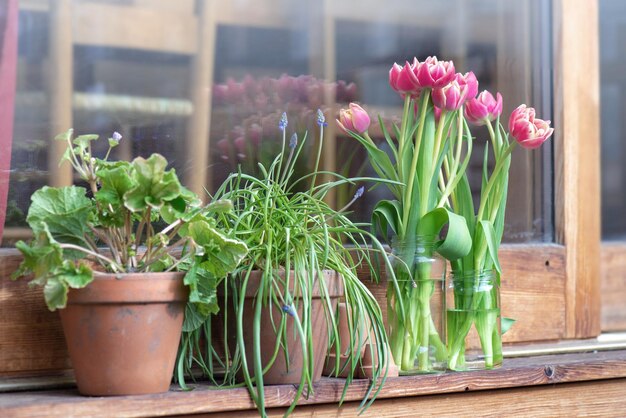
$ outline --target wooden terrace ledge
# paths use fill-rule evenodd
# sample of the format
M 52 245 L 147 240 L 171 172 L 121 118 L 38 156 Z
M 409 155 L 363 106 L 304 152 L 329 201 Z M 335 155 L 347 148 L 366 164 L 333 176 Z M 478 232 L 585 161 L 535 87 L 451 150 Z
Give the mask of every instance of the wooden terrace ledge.
M 385 399 L 395 399 L 397 415 L 387 409 L 387 416 L 400 416 L 402 398 L 411 398 L 413 402 L 419 402 L 435 395 L 468 392 L 473 394 L 505 392 L 500 389 L 521 388 L 549 389 L 544 385 L 567 384 L 576 382 L 603 381 L 612 384 L 613 392 L 601 391 L 620 401 L 623 407 L 626 390 L 626 349 L 608 351 L 597 351 L 585 353 L 548 355 L 505 359 L 503 366 L 494 370 L 423 375 L 389 378 L 372 407 L 364 416 L 381 416 L 373 411 L 377 405 L 388 403 Z M 102 397 L 81 397 L 75 388 L 20 391 L 0 393 L 0 417 L 15 417 L 124 416 L 128 417 L 149 416 L 163 416 L 220 413 L 232 411 L 242 411 L 232 415 L 237 417 L 248 416 L 243 410 L 255 415 L 253 404 L 245 388 L 229 389 L 219 389 L 203 383 L 197 383 L 192 391 L 183 391 L 174 385 L 168 393 L 153 395 Z M 300 405 L 317 405 L 316 410 L 334 411 L 340 413 L 337 409 L 344 383 L 343 379 L 323 378 L 315 387 L 315 393 L 300 401 Z M 295 393 L 295 387 L 291 385 L 265 387 L 267 409 L 287 407 Z M 348 388 L 342 412 L 356 415 L 358 402 L 364 394 L 368 384 L 368 380 L 355 380 Z M 293 415 L 308 416 L 300 414 L 314 409 L 299 406 Z M 469 401 L 470 394 L 460 395 L 460 402 Z M 460 411 L 470 412 L 466 404 Z M 512 407 L 521 397 L 515 398 Z

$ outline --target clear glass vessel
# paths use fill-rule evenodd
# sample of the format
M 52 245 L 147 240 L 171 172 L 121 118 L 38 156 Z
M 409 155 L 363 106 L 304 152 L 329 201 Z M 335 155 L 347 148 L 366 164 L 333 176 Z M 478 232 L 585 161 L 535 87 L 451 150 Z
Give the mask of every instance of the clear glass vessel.
M 390 262 L 396 279 L 388 275 L 387 299 L 389 339 L 393 358 L 400 370 L 400 374 L 432 373 L 446 371 L 447 357 L 445 343 L 445 289 L 446 261 L 434 251 L 435 236 L 414 236 L 407 239 L 395 239 L 392 243 L 392 253 Z
M 499 280 L 494 270 L 484 271 L 454 272 L 450 273 L 446 294 L 446 327 L 448 358 L 448 367 L 452 370 L 473 370 L 498 368 L 502 363 L 501 307 L 500 303 Z

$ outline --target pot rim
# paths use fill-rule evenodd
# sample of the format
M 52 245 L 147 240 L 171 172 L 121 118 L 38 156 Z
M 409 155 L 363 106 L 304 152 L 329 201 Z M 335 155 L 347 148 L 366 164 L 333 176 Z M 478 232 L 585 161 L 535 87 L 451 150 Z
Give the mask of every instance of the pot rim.
M 321 270 L 326 283 L 327 296 L 330 298 L 336 298 L 343 297 L 345 293 L 343 282 L 343 277 L 336 270 Z M 245 298 L 255 298 L 262 280 L 263 270 L 256 269 L 251 271 L 247 287 L 246 286 Z M 323 297 L 319 283 L 321 282 L 316 279 L 311 293 L 311 298 L 319 298 Z M 295 293 L 294 281 L 290 280 L 290 293 Z M 281 278 L 285 276 L 285 269 L 280 269 L 278 272 Z M 291 270 L 290 274 L 293 278 L 294 270 Z M 240 276 L 237 280 L 241 280 Z M 243 271 L 240 275 L 245 273 Z
M 104 304 L 135 303 L 170 303 L 174 302 L 185 303 L 188 299 L 189 289 L 184 283 L 185 272 L 168 272 L 126 273 L 117 274 L 113 273 L 94 272 L 94 280 L 85 287 L 80 289 L 69 289 L 67 304 Z

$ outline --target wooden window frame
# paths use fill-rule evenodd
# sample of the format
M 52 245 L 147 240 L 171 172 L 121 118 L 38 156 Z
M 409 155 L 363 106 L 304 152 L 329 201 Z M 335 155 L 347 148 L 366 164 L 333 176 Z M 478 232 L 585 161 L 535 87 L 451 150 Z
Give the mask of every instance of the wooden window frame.
M 556 129 L 554 140 L 554 182 L 555 244 L 504 245 L 501 250 L 501 260 L 505 273 L 503 279 L 503 314 L 520 320 L 504 340 L 510 342 L 593 338 L 599 335 L 601 330 L 600 255 L 600 159 L 599 108 L 598 0 L 552 0 L 554 120 Z M 69 368 L 57 315 L 47 312 L 39 290 L 26 290 L 24 282 L 11 282 L 8 278 L 20 260 L 16 250 L 0 250 L 0 374 L 42 373 Z M 311 39 L 321 48 L 326 48 L 334 53 L 332 42 Z M 326 76 L 335 66 L 324 61 L 318 69 Z M 324 25 L 329 25 L 327 33 L 334 34 L 333 22 L 325 18 Z

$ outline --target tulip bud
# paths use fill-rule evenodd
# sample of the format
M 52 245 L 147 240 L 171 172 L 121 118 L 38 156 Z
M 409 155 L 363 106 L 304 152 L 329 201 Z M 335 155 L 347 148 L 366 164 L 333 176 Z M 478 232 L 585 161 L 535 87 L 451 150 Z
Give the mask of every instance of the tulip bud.
M 522 104 L 513 111 L 509 120 L 509 131 L 511 135 L 522 147 L 529 149 L 535 149 L 542 145 L 552 134 L 554 129 L 550 127 L 550 122 L 535 118 L 535 109 Z
M 440 61 L 435 57 L 428 57 L 424 62 L 420 63 L 415 60 L 414 62 L 413 71 L 417 79 L 418 85 L 422 88 L 440 88 L 445 86 L 452 81 L 455 76 L 455 69 L 452 61 Z
M 467 102 L 465 106 L 465 116 L 468 121 L 469 122 L 475 125 L 485 125 L 488 121 L 492 121 L 498 118 L 502 111 L 502 97 L 498 92 L 495 100 L 492 94 L 485 90 L 478 95 L 478 97 L 472 99 Z
M 347 132 L 352 131 L 361 134 L 367 131 L 370 125 L 370 118 L 366 111 L 362 107 L 355 103 L 349 103 L 349 109 L 340 109 L 340 118 L 337 122 L 342 129 Z
M 414 65 L 418 64 L 418 60 L 414 58 L 414 64 L 412 65 L 407 61 L 404 67 L 402 67 L 395 62 L 389 72 L 389 84 L 395 91 L 401 94 L 409 94 L 417 97 L 419 94 L 420 87 L 414 72 Z

